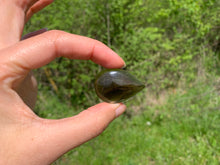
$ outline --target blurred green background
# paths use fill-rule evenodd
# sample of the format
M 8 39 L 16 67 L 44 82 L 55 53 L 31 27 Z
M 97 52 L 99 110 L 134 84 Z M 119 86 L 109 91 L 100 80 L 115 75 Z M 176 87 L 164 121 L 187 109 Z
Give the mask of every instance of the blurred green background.
M 125 114 L 113 122 L 103 134 L 89 142 L 67 153 L 54 163 L 58 165 L 144 165 L 166 164 L 179 165 L 185 164 L 212 165 L 219 165 L 220 161 L 220 0 L 214 0 L 121 0 L 59 0 L 35 15 L 26 25 L 24 34 L 42 28 L 63 30 L 72 33 L 90 37 L 98 40 L 106 44 L 119 54 L 126 62 L 128 71 L 144 82 L 147 88 L 132 99 L 125 103 L 128 107 Z M 89 107 L 100 102 L 94 91 L 93 85 L 94 77 L 103 68 L 89 61 L 70 60 L 63 58 L 59 58 L 48 65 L 35 71 L 36 76 L 39 82 L 39 91 L 38 100 L 35 112 L 42 117 L 55 119 L 72 116 Z

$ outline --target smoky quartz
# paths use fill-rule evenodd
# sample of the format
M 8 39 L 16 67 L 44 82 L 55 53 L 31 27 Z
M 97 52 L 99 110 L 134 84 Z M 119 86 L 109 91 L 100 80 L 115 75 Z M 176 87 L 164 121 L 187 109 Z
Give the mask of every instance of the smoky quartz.
M 104 70 L 98 74 L 95 80 L 94 87 L 95 85 L 95 90 L 99 98 L 101 98 L 103 101 L 111 103 L 115 103 L 122 102 L 133 96 L 142 90 L 145 86 L 145 85 L 138 80 L 132 75 L 126 71 L 125 70 L 117 69 L 108 69 Z

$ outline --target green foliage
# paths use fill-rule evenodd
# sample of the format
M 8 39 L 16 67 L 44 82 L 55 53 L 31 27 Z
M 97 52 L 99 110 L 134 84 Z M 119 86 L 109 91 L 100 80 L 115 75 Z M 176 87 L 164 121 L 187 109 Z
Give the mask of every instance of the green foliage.
M 79 148 L 68 153 L 53 164 L 153 164 L 172 164 L 176 165 L 183 164 L 218 164 L 220 160 L 219 136 L 220 116 L 219 110 L 220 102 L 219 94 L 220 56 L 220 0 L 168 0 L 164 1 L 156 0 L 106 0 L 92 0 L 88 1 L 78 0 L 57 1 L 36 15 L 30 20 L 25 28 L 25 33 L 43 28 L 63 30 L 68 32 L 86 36 L 96 39 L 108 45 L 124 59 L 127 65 L 127 70 L 135 75 L 146 84 L 147 88 L 133 99 L 126 102 L 128 109 L 125 115 L 113 123 L 107 131 L 96 139 Z M 59 58 L 43 68 L 36 70 L 35 74 L 39 81 L 39 100 L 35 112 L 42 117 L 49 118 L 61 118 L 71 116 L 92 105 L 97 103 L 98 99 L 95 95 L 93 84 L 94 78 L 102 68 L 89 61 L 70 60 L 63 58 Z M 159 100 L 164 93 L 168 93 L 163 101 Z
M 220 110 L 219 112 L 220 98 L 212 84 L 201 86 L 199 82 L 185 91 L 179 90 L 174 94 L 168 96 L 166 104 L 156 104 L 152 106 L 141 105 L 141 109 L 143 110 L 140 115 L 129 118 L 123 116 L 114 121 L 106 131 L 102 135 L 80 147 L 69 152 L 53 164 L 66 165 L 82 165 L 86 164 L 109 165 L 120 164 L 118 165 L 131 164 L 138 164 L 142 165 L 151 164 L 168 164 L 178 165 L 180 164 L 189 165 L 193 164 L 198 165 L 204 165 L 209 164 L 218 165 L 220 159 L 219 154 L 220 156 Z M 128 111 L 132 111 L 132 107 L 128 107 Z
M 85 2 L 81 0 L 73 1 L 68 0 L 64 1 L 56 1 L 49 7 L 40 13 L 35 15 L 27 25 L 25 32 L 37 30 L 35 29 L 46 27 L 50 29 L 58 29 L 94 38 L 103 42 L 118 52 L 124 59 L 127 64 L 128 70 L 137 75 L 139 79 L 146 82 L 146 85 L 158 94 L 161 90 L 176 87 L 180 81 L 192 82 L 196 80 L 198 75 L 205 76 L 204 73 L 211 74 L 215 74 L 218 70 L 213 68 L 219 68 L 219 50 L 220 36 L 219 32 L 220 2 L 216 0 L 210 0 L 206 1 L 200 0 L 187 0 L 149 1 L 136 0 L 138 1 L 125 0 L 119 1 L 115 0 L 109 1 L 99 0 L 101 1 L 93 0 Z M 74 106 L 79 106 L 86 107 L 98 101 L 94 94 L 93 86 L 92 82 L 100 67 L 90 62 L 85 62 L 73 60 L 69 60 L 61 58 L 47 66 L 51 73 L 52 78 L 59 90 L 55 91 L 58 98 L 65 100 Z M 43 84 L 40 84 L 41 90 L 53 90 L 50 83 L 43 70 L 38 70 L 37 74 Z

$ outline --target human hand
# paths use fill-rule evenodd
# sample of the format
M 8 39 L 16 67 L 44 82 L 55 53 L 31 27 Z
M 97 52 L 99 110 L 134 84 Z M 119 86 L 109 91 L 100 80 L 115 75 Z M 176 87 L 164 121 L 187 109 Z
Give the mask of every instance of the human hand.
M 45 7 L 46 6 L 53 2 L 53 0 L 18 0 L 8 1 L 0 0 L 0 15 L 1 13 L 0 22 L 1 27 L 0 30 L 0 35 L 1 33 L 0 42 L 0 49 L 5 48 L 14 44 L 18 42 L 20 39 L 23 31 L 24 23 L 27 22 L 30 17 L 35 13 L 39 11 Z M 30 71 L 29 73 L 26 77 L 15 89 L 17 92 L 28 106 L 33 109 L 36 101 L 37 95 L 37 83 L 34 77 Z
M 26 97 L 33 95 L 29 93 L 37 93 L 35 92 L 27 92 L 23 96 L 19 92 L 24 88 L 25 82 L 30 82 L 30 88 L 25 88 L 27 91 L 36 87 L 36 83 L 32 76 L 28 76 L 31 70 L 38 68 L 47 64 L 55 58 L 61 56 L 73 59 L 90 60 L 107 68 L 121 68 L 125 63 L 119 56 L 106 46 L 98 41 L 88 38 L 67 33 L 60 31 L 50 31 L 19 42 L 25 21 L 36 11 L 41 9 L 48 4 L 52 2 L 51 0 L 20 0 L 8 1 L 0 0 L 0 12 L 2 16 L 0 22 L 0 33 L 0 103 L 0 164 L 32 165 L 38 165 L 49 164 L 68 151 L 93 138 L 100 134 L 107 126 L 110 122 L 125 111 L 125 105 L 121 104 L 115 104 L 101 103 L 90 108 L 73 117 L 56 120 L 43 119 L 35 115 L 31 109 L 32 104 L 28 105 L 24 103 Z

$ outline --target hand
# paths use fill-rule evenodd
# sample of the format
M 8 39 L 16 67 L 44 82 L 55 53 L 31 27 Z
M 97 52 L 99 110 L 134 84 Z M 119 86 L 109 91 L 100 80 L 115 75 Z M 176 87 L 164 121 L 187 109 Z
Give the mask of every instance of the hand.
M 34 104 L 36 89 L 36 80 L 30 75 L 30 71 L 45 65 L 57 57 L 63 56 L 72 59 L 90 60 L 107 68 L 121 68 L 125 63 L 119 56 L 106 46 L 98 41 L 88 38 L 67 33 L 60 31 L 49 31 L 19 42 L 23 29 L 24 24 L 30 16 L 52 2 L 52 0 L 15 0 L 11 1 L 0 0 L 0 13 L 2 17 L 0 19 L 0 71 L 0 158 L 0 164 L 33 165 L 37 165 L 50 164 L 63 154 L 100 134 L 107 126 L 110 122 L 125 111 L 125 105 L 121 104 L 115 104 L 101 103 L 90 108 L 73 117 L 56 120 L 43 119 L 35 115 L 31 109 Z

